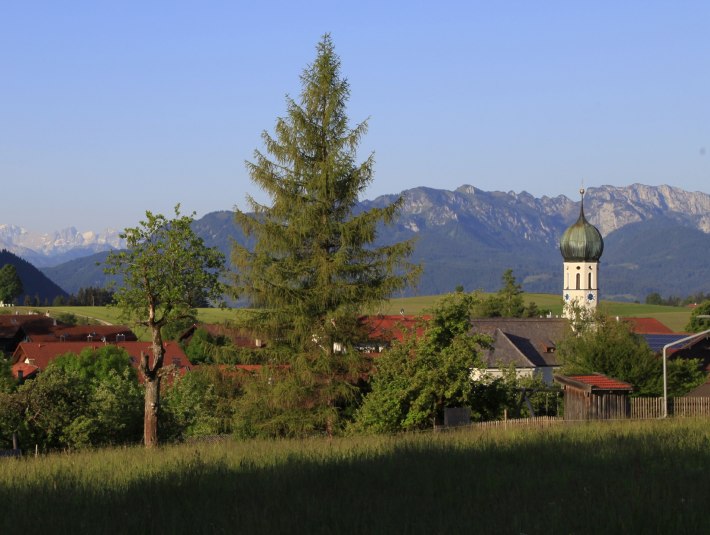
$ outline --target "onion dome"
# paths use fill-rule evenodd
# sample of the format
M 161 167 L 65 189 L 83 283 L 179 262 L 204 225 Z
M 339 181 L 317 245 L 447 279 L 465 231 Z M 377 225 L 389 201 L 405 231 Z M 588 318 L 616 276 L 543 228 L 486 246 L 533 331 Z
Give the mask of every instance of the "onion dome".
M 604 246 L 602 237 L 598 229 L 587 221 L 584 214 L 583 205 L 583 201 L 584 189 L 580 190 L 582 197 L 580 209 L 580 214 L 578 220 L 565 231 L 560 240 L 560 251 L 565 262 L 597 262 L 602 255 Z

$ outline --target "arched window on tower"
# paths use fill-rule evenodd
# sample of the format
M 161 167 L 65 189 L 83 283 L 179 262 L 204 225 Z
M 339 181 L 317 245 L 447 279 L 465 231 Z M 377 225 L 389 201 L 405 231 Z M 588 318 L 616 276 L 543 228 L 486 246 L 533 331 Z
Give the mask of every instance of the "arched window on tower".
M 582 274 L 578 273 L 576 275 L 576 289 L 579 290 L 581 286 L 581 275 Z
M 592 283 L 592 273 L 589 273 L 588 276 L 588 289 L 592 289 L 593 288 Z

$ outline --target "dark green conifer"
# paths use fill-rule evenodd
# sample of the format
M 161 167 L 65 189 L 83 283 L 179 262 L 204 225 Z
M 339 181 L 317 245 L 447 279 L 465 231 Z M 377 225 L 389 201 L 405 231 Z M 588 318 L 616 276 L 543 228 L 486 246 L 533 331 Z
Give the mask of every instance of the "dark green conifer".
M 332 385 L 332 392 L 325 394 L 325 405 L 332 407 L 335 399 L 343 396 L 343 370 L 334 365 L 336 353 L 342 361 L 353 356 L 352 346 L 357 342 L 356 316 L 369 307 L 374 307 L 414 281 L 419 269 L 405 261 L 412 251 L 412 242 L 375 246 L 378 224 L 391 222 L 402 202 L 401 198 L 389 205 L 354 213 L 359 198 L 373 179 L 373 154 L 360 163 L 356 163 L 356 149 L 367 128 L 366 121 L 350 127 L 346 113 L 346 104 L 350 95 L 348 82 L 340 75 L 340 61 L 328 34 L 318 43 L 316 60 L 301 74 L 302 89 L 299 102 L 287 97 L 287 115 L 277 120 L 274 134 L 262 133 L 265 151 L 255 151 L 254 162 L 246 162 L 252 180 L 269 195 L 270 202 L 264 205 L 248 197 L 253 214 L 237 211 L 236 220 L 245 233 L 253 239 L 253 248 L 234 245 L 233 260 L 238 270 L 234 290 L 258 310 L 248 322 L 252 328 L 289 347 L 296 360 L 305 358 L 308 362 L 306 383 L 312 385 Z M 322 397 L 306 384 L 305 388 L 315 398 Z M 348 358 L 340 352 L 345 348 Z

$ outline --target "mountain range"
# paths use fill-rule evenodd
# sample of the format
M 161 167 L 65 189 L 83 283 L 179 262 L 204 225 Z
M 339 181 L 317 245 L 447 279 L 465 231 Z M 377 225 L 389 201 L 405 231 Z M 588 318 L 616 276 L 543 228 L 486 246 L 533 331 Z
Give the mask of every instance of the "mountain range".
M 79 232 L 76 228 L 72 227 L 50 233 L 40 233 L 31 231 L 15 225 L 0 224 L 0 249 L 5 249 L 23 258 L 37 267 L 54 266 L 73 259 L 87 256 L 104 250 L 124 247 L 124 242 L 119 238 L 120 231 L 109 229 L 99 233 L 92 231 Z
M 557 242 L 564 231 L 579 215 L 580 201 L 563 196 L 537 198 L 525 192 L 488 192 L 466 184 L 452 191 L 421 187 L 360 202 L 355 211 L 386 205 L 402 195 L 405 201 L 394 225 L 380 228 L 377 243 L 382 244 L 408 239 L 416 239 L 413 261 L 423 264 L 424 271 L 417 288 L 402 295 L 444 293 L 462 284 L 468 291 L 479 288 L 489 291 L 499 288 L 502 273 L 510 267 L 526 292 L 558 293 L 561 287 L 562 263 Z M 688 192 L 675 187 L 634 184 L 626 187 L 603 186 L 589 188 L 584 197 L 584 209 L 587 219 L 599 229 L 606 243 L 600 266 L 600 294 L 603 299 L 642 300 L 651 292 L 682 297 L 710 289 L 710 195 L 700 192 Z M 62 245 L 54 248 L 44 241 L 44 248 L 33 253 L 42 255 L 45 263 L 41 271 L 69 292 L 75 293 L 79 287 L 101 285 L 105 278 L 99 265 L 106 253 L 83 256 L 86 252 L 122 246 L 115 239 L 118 233 L 101 235 L 82 241 L 74 230 L 75 247 L 68 246 L 72 239 L 54 240 Z M 235 224 L 232 211 L 211 212 L 193 223 L 195 230 L 209 245 L 218 247 L 228 255 L 232 239 L 244 244 L 244 236 Z M 53 249 L 60 255 L 76 255 L 71 261 L 52 265 Z M 9 242 L 3 247 L 13 250 Z

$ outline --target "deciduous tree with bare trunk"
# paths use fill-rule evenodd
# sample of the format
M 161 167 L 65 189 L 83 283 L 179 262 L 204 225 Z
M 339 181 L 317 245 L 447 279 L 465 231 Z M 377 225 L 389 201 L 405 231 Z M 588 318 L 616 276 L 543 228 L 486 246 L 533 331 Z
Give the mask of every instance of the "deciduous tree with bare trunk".
M 121 236 L 127 242 L 127 250 L 111 253 L 106 261 L 106 273 L 118 276 L 123 280 L 115 295 L 116 306 L 120 309 L 126 319 L 148 328 L 152 342 L 152 359 L 147 355 L 141 355 L 140 369 L 145 383 L 145 408 L 144 439 L 146 447 L 156 446 L 158 442 L 158 423 L 160 404 L 160 378 L 165 374 L 164 361 L 165 349 L 161 329 L 167 325 L 195 315 L 195 307 L 206 301 L 221 301 L 222 287 L 219 278 L 224 268 L 224 256 L 217 249 L 207 247 L 191 228 L 195 216 L 181 216 L 178 204 L 173 220 L 162 215 L 146 212 L 146 219 L 133 228 L 127 228 Z

